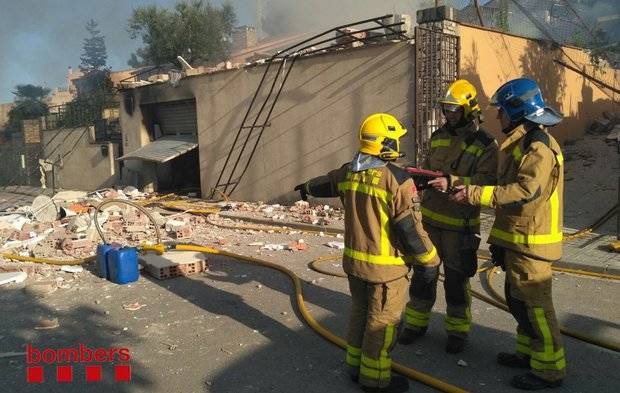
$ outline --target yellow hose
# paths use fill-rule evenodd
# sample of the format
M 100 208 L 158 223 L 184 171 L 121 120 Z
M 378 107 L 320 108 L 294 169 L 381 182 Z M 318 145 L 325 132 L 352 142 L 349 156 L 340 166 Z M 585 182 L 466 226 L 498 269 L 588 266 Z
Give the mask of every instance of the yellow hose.
M 209 247 L 194 245 L 180 244 L 175 246 L 175 250 L 203 252 L 209 254 L 222 255 L 244 261 L 253 264 L 270 268 L 278 271 L 288 276 L 293 283 L 298 308 L 302 316 L 310 327 L 327 340 L 343 349 L 346 349 L 346 341 L 335 335 L 318 323 L 309 312 L 304 302 L 302 283 L 299 277 L 292 271 L 278 264 L 256 258 L 224 251 Z M 392 362 L 392 368 L 395 372 L 444 392 L 465 392 L 465 390 L 432 377 L 426 374 L 405 366 L 396 362 Z
M 495 306 L 505 311 L 509 312 L 505 300 L 495 289 L 492 284 L 494 274 L 497 269 L 496 265 L 491 267 L 482 267 L 477 270 L 478 273 L 486 271 L 489 291 L 495 299 L 490 298 L 470 288 L 471 295 L 487 303 Z M 562 334 L 578 339 L 582 341 L 615 351 L 620 352 L 620 344 L 612 341 L 606 341 L 591 337 L 565 327 L 560 325 L 560 330 Z M 316 258 L 309 263 L 309 267 L 314 270 L 324 274 L 340 277 L 346 277 L 346 274 L 339 272 L 334 272 L 321 268 L 320 264 L 327 261 L 339 259 L 340 256 L 329 255 Z M 575 272 L 573 269 L 561 269 L 564 271 Z M 603 276 L 609 276 L 603 274 L 591 273 Z M 612 276 L 613 279 L 618 279 L 618 276 Z M 489 259 L 487 256 L 480 259 Z
M 594 230 L 602 225 L 610 219 L 616 214 L 618 214 L 620 205 L 616 204 L 602 216 L 591 225 L 587 227 L 572 233 L 563 233 L 563 240 L 565 241 L 585 236 L 589 234 Z
M 560 330 L 562 334 L 605 348 L 618 352 L 620 352 L 620 343 L 615 342 L 611 341 L 606 341 L 598 339 L 594 337 L 588 336 L 565 327 L 560 325 Z M 493 286 L 493 280 L 494 272 L 498 269 L 495 266 L 487 271 L 487 277 L 488 287 L 490 294 L 504 305 L 507 304 L 505 300 L 497 291 Z M 565 270 L 571 270 L 570 268 Z
M 25 262 L 42 263 L 54 265 L 77 265 L 88 262 L 94 260 L 97 256 L 90 256 L 85 258 L 68 260 L 56 259 L 39 258 L 22 256 L 14 254 L 6 253 L 2 253 L 0 256 L 6 259 L 20 261 Z

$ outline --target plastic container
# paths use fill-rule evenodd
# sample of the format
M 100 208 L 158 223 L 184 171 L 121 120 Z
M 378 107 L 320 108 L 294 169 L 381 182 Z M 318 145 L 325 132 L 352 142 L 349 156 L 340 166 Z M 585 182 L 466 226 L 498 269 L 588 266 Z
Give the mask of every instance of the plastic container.
M 107 254 L 113 247 L 109 244 L 98 244 L 96 254 L 96 259 L 99 271 L 99 277 L 109 279 L 109 274 L 107 266 Z
M 137 281 L 139 277 L 139 270 L 137 249 L 133 247 L 124 247 L 119 249 L 113 248 L 107 252 L 107 267 L 109 280 L 118 284 L 125 284 Z

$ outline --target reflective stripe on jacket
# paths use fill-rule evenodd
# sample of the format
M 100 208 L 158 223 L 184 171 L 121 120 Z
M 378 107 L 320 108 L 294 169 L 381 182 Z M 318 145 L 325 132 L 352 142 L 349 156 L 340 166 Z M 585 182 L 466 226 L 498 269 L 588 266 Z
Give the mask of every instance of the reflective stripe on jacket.
M 416 206 L 419 202 L 413 181 L 405 171 L 391 163 L 386 166 L 353 172 L 348 165 L 305 183 L 310 195 L 326 197 L 331 196 L 339 196 L 345 208 L 345 226 L 343 266 L 346 273 L 370 282 L 388 282 L 399 278 L 407 274 L 412 263 L 435 264 L 439 262 L 436 251 L 421 224 L 421 215 Z M 407 253 L 403 241 L 407 240 L 399 230 L 397 224 L 404 220 L 413 218 L 415 237 L 419 242 L 418 252 Z
M 467 188 L 468 200 L 472 203 L 496 208 L 496 217 L 489 239 L 489 243 L 508 248 L 538 258 L 551 261 L 560 259 L 562 251 L 563 207 L 563 157 L 558 143 L 545 129 L 536 127 L 527 130 L 523 124 L 512 132 L 501 146 L 501 150 L 507 154 L 500 173 L 497 186 L 471 186 Z
M 478 129 L 473 122 L 464 127 L 452 130 L 444 126 L 432 134 L 430 145 L 430 151 L 426 161 L 425 168 L 443 172 L 449 175 L 451 186 L 476 184 L 474 185 L 496 184 L 498 144 L 484 129 Z M 424 222 L 444 229 L 479 233 L 480 221 L 480 210 L 479 206 L 464 205 L 453 202 L 448 199 L 448 194 L 430 188 L 424 191 L 422 203 L 422 212 Z

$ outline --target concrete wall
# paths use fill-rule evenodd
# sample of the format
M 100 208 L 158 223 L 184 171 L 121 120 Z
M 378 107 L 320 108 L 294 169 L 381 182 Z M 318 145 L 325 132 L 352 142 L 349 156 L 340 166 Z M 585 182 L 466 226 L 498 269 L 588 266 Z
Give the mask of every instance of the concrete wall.
M 574 139 L 584 134 L 588 126 L 605 111 L 619 112 L 618 95 L 600 88 L 577 73 L 563 67 L 552 60 L 559 59 L 569 64 L 577 63 L 579 69 L 584 69 L 589 75 L 593 75 L 618 88 L 618 79 L 620 72 L 609 68 L 597 71 L 590 66 L 587 53 L 574 47 L 552 48 L 538 41 L 471 26 L 461 25 L 460 29 L 461 43 L 461 77 L 469 80 L 478 88 L 479 99 L 486 119 L 485 126 L 499 137 L 499 123 L 496 118 L 496 111 L 488 107 L 490 96 L 507 80 L 523 76 L 530 77 L 538 81 L 547 102 L 565 115 L 564 121 L 552 129 L 552 133 L 561 140 Z
M 293 199 L 298 197 L 291 190 L 296 184 L 340 166 L 351 159 L 357 149 L 357 131 L 362 120 L 373 112 L 393 112 L 411 131 L 414 112 L 413 101 L 414 79 L 413 47 L 406 42 L 344 51 L 297 60 L 270 120 L 271 126 L 266 129 L 251 164 L 240 185 L 232 196 L 236 199 L 269 200 Z M 264 70 L 264 66 L 250 68 L 186 77 L 174 89 L 167 84 L 137 88 L 124 94 L 133 94 L 136 103 L 134 115 L 130 116 L 122 109 L 121 114 L 121 125 L 124 135 L 124 152 L 130 152 L 148 141 L 141 104 L 196 98 L 197 106 L 202 192 L 207 198 L 214 184 Z M 413 152 L 413 132 L 404 138 L 404 151 Z M 141 170 L 139 162 L 130 163 L 135 170 Z
M 114 159 L 118 158 L 118 145 L 111 143 L 92 143 L 88 126 L 79 128 L 51 130 L 42 132 L 42 143 L 44 147 L 42 157 L 49 162 L 55 162 L 54 169 L 55 187 L 58 188 L 90 191 L 117 184 L 119 180 L 119 163 Z M 47 166 L 46 171 L 46 187 L 52 187 L 52 174 L 51 167 Z M 107 156 L 102 153 L 102 147 L 108 151 Z

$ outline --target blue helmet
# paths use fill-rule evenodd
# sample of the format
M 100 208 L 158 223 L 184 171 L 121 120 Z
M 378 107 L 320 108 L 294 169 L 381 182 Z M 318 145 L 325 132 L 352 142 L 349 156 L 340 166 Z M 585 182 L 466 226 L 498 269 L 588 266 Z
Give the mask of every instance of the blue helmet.
M 507 82 L 496 91 L 491 99 L 490 105 L 501 108 L 509 117 L 513 124 L 517 123 L 524 119 L 528 120 L 535 123 L 547 126 L 552 126 L 557 124 L 562 120 L 563 116 L 561 113 L 545 105 L 540 88 L 534 80 L 526 78 L 519 78 Z

